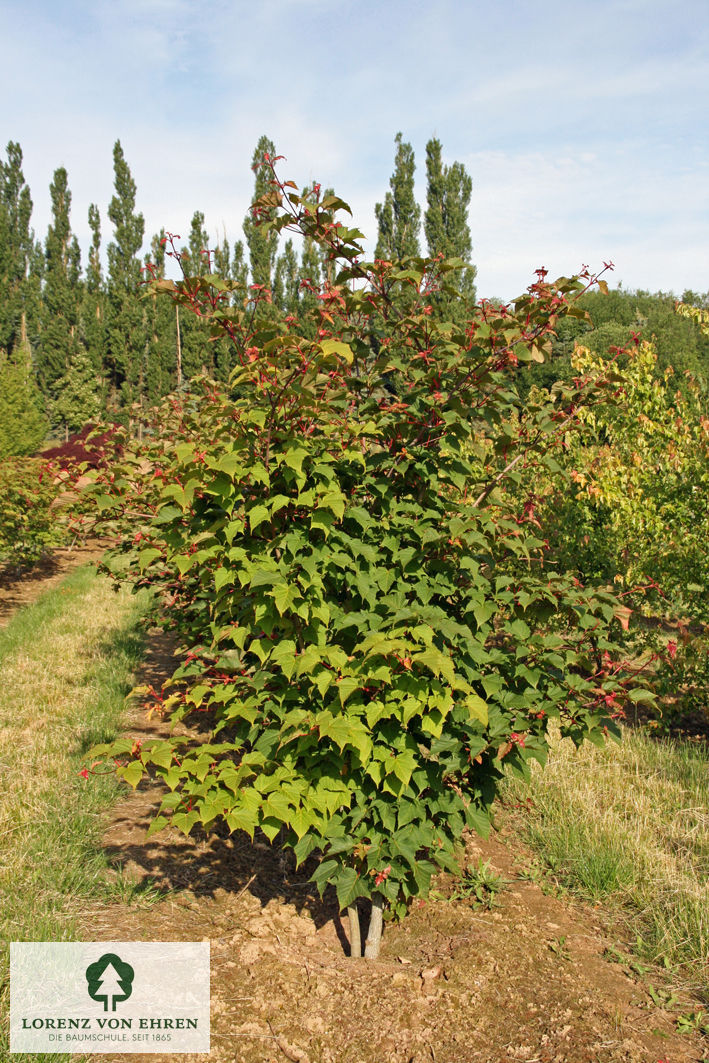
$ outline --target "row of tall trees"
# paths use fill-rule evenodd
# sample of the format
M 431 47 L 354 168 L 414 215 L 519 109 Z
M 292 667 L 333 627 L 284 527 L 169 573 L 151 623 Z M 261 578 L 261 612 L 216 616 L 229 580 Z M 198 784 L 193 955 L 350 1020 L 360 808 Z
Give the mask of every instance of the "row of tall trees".
M 382 259 L 400 259 L 421 254 L 420 233 L 422 215 L 428 255 L 432 257 L 460 258 L 466 267 L 453 276 L 455 285 L 464 297 L 461 308 L 475 300 L 475 268 L 471 262 L 472 245 L 468 217 L 473 181 L 461 163 L 455 161 L 451 166 L 443 165 L 441 141 L 433 137 L 426 146 L 426 167 L 427 185 L 426 208 L 424 213 L 415 198 L 415 157 L 411 144 L 404 142 L 400 131 L 395 138 L 395 156 L 394 169 L 384 201 L 374 207 L 379 230 L 375 256 Z
M 123 420 L 141 416 L 139 411 L 204 369 L 224 380 L 231 367 L 227 344 L 210 344 L 201 322 L 155 298 L 141 298 L 142 271 L 149 262 L 158 276 L 164 276 L 170 246 L 164 231 L 154 234 L 144 255 L 145 219 L 137 209 L 137 189 L 119 140 L 113 149 L 114 193 L 106 212 L 113 234 L 103 254 L 101 210 L 93 203 L 87 212 L 91 241 L 84 267 L 71 218 L 72 198 L 66 168 L 55 170 L 50 188 L 52 215 L 44 242 L 37 239 L 31 225 L 33 202 L 23 173 L 21 145 L 9 142 L 6 160 L 0 160 L 0 415 L 7 427 L 0 441 L 0 453 L 34 450 L 51 426 L 70 432 L 102 413 Z M 206 230 L 204 213 L 195 211 L 186 242 L 177 248 L 186 272 L 197 274 L 210 267 L 233 280 L 270 290 L 274 314 L 297 315 L 314 303 L 319 284 L 328 277 L 330 266 L 312 241 L 306 239 L 298 249 L 290 239 L 281 247 L 275 233 L 265 231 L 249 212 L 243 222 L 244 239 L 231 244 L 225 235 L 215 245 Z M 423 220 L 429 254 L 457 255 L 469 263 L 471 247 L 467 216 L 472 184 L 462 165 L 443 166 L 440 141 L 432 139 L 427 146 L 428 197 Z M 397 133 L 394 169 L 384 203 L 377 206 L 378 237 L 376 255 L 383 258 L 420 254 L 421 209 L 413 199 L 414 154 Z M 258 164 L 277 151 L 269 137 L 261 136 L 253 153 L 254 201 L 269 190 L 270 172 Z M 464 293 L 474 299 L 474 266 L 468 265 L 460 280 Z M 10 431 L 10 404 L 27 431 Z M 210 264 L 204 262 L 205 249 L 211 249 Z
M 5 161 L 0 158 L 0 454 L 35 451 L 50 427 L 70 433 L 100 415 L 122 421 L 141 420 L 142 411 L 204 369 L 219 379 L 227 379 L 233 356 L 226 341 L 210 344 L 203 322 L 160 299 L 142 296 L 142 272 L 149 262 L 158 277 L 165 275 L 171 245 L 163 230 L 146 241 L 144 216 L 137 210 L 137 188 L 119 140 L 113 148 L 114 192 L 106 212 L 112 235 L 103 253 L 103 218 L 98 205 L 90 204 L 88 214 L 91 242 L 84 265 L 72 224 L 69 180 L 65 167 L 55 170 L 50 187 L 52 214 L 44 242 L 37 239 L 31 225 L 33 203 L 23 172 L 20 144 L 9 142 Z M 375 257 L 385 260 L 428 255 L 460 259 L 463 268 L 446 278 L 464 298 L 439 297 L 439 308 L 446 317 L 462 316 L 477 296 L 468 216 L 473 182 L 461 163 L 444 164 L 441 141 L 434 137 L 426 145 L 426 197 L 423 205 L 416 200 L 414 151 L 399 132 L 395 137 L 393 170 L 383 202 L 376 203 L 377 237 Z M 311 239 L 280 244 L 277 235 L 258 225 L 249 210 L 243 222 L 243 240 L 210 239 L 202 211 L 194 211 L 186 241 L 176 248 L 189 275 L 214 270 L 245 287 L 249 284 L 271 292 L 272 314 L 300 316 L 315 303 L 320 282 L 329 279 L 331 266 Z M 675 316 L 672 295 L 614 292 L 585 296 L 594 326 L 575 321 L 561 323 L 550 363 L 535 368 L 528 381 L 546 384 L 567 374 L 573 344 L 581 339 L 594 350 L 627 343 L 633 328 L 657 337 L 658 369 L 672 365 L 706 380 L 709 341 L 688 321 Z M 270 171 L 260 165 L 266 155 L 275 157 L 276 145 L 266 136 L 260 137 L 253 154 L 254 201 L 269 191 Z M 705 297 L 685 292 L 685 301 L 701 306 Z M 372 340 L 376 343 L 377 323 L 372 323 Z

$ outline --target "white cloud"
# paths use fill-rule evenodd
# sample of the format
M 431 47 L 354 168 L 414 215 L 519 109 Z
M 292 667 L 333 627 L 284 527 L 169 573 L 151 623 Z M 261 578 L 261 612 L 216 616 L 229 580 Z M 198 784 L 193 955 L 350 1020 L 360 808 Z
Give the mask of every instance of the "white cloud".
M 509 297 L 526 288 L 538 264 L 563 273 L 613 257 L 627 286 L 708 288 L 706 212 L 708 35 L 698 0 L 686 0 L 681 23 L 670 0 L 600 0 L 594 7 L 572 0 L 563 5 L 528 5 L 511 0 L 492 5 L 463 4 L 450 0 L 327 3 L 323 0 L 211 0 L 209 5 L 187 0 L 81 0 L 61 6 L 47 0 L 7 0 L 0 14 L 0 83 L 4 89 L 6 137 L 21 141 L 35 205 L 33 224 L 43 238 L 49 219 L 49 184 L 56 166 L 66 165 L 73 197 L 73 224 L 86 247 L 88 203 L 97 202 L 103 214 L 105 243 L 111 235 L 105 211 L 112 192 L 112 146 L 119 136 L 138 188 L 138 207 L 146 217 L 146 240 L 163 225 L 185 233 L 194 209 L 203 210 L 210 232 L 224 225 L 231 239 L 238 239 L 252 190 L 251 156 L 259 135 L 267 133 L 287 160 L 281 171 L 301 183 L 314 179 L 333 186 L 353 207 L 356 222 L 375 244 L 374 205 L 387 191 L 397 129 L 413 143 L 418 161 L 418 192 L 425 196 L 424 147 L 433 133 L 442 139 L 445 161 L 462 160 L 474 179 L 470 219 L 481 294 Z

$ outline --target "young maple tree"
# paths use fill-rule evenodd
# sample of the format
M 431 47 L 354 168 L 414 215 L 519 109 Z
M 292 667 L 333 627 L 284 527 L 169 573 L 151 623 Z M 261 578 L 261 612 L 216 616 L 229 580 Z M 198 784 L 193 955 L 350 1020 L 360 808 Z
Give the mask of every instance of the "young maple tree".
M 557 457 L 580 412 L 605 384 L 584 379 L 522 409 L 513 383 L 520 364 L 539 357 L 558 318 L 579 313 L 572 300 L 594 279 L 537 280 L 511 307 L 471 306 L 463 325 L 439 319 L 434 307 L 458 292 L 448 278 L 463 262 L 411 257 L 400 262 L 364 261 L 358 233 L 335 220 L 343 201 L 280 179 L 270 158 L 271 188 L 253 208 L 273 232 L 294 231 L 321 246 L 334 269 L 319 291 L 312 322 L 258 312 L 270 293 L 257 286 L 248 291 L 214 274 L 156 281 L 154 288 L 209 320 L 214 338 L 230 337 L 238 364 L 227 387 L 203 378 L 184 400 L 171 399 L 157 418 L 154 436 L 101 475 L 93 488 L 101 522 L 113 522 L 129 560 L 123 577 L 158 590 L 159 621 L 177 631 L 185 658 L 158 699 L 174 720 L 200 719 L 194 738 L 111 744 L 92 753 L 119 758 L 121 774 L 134 786 L 146 772 L 162 777 L 168 789 L 152 828 L 226 825 L 230 831 L 257 831 L 293 849 L 297 862 L 318 858 L 312 878 L 321 891 L 330 884 L 350 918 L 352 955 L 361 955 L 357 899 L 372 902 L 365 955 L 377 956 L 383 912 L 401 918 L 414 896 L 425 896 L 436 869 L 455 869 L 465 827 L 486 834 L 496 790 L 505 768 L 528 776 L 530 759 L 545 762 L 550 721 L 576 743 L 617 733 L 615 722 L 628 691 L 614 637 L 616 600 L 545 563 L 545 536 L 530 501 L 540 467 L 561 476 Z

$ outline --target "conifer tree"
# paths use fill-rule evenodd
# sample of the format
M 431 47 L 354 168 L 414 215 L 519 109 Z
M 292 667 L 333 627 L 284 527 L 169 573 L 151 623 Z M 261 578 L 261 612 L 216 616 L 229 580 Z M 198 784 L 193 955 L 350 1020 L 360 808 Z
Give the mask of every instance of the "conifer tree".
M 246 261 L 243 241 L 239 240 L 234 243 L 231 271 L 231 277 L 246 289 L 248 282 L 248 265 Z M 241 298 L 240 294 L 237 298 Z
M 85 348 L 79 346 L 74 354 L 65 372 L 58 382 L 55 390 L 57 397 L 51 404 L 52 422 L 63 426 L 66 439 L 71 432 L 79 431 L 88 424 L 98 420 L 101 409 L 101 402 L 99 396 L 99 383 L 93 362 Z
M 375 211 L 378 227 L 378 237 L 375 252 L 375 258 L 387 261 L 391 261 L 395 256 L 394 247 L 394 220 L 393 197 L 391 192 L 386 192 L 384 203 L 375 205 Z
M 186 267 L 189 272 L 197 275 L 209 271 L 209 266 L 206 255 L 209 250 L 209 237 L 205 227 L 205 215 L 200 211 L 195 211 L 191 220 L 190 231 L 187 248 L 182 249 L 183 258 L 186 252 L 189 256 L 190 265 Z
M 70 217 L 71 199 L 66 169 L 60 166 L 54 173 L 50 191 L 52 207 L 52 221 L 48 229 L 45 245 L 45 266 L 42 299 L 42 324 L 38 355 L 38 374 L 43 390 L 54 399 L 57 395 L 59 383 L 77 355 L 80 347 L 79 318 L 81 295 L 79 284 L 80 272 L 80 253 L 78 243 L 71 231 Z
M 441 142 L 436 138 L 431 138 L 426 147 L 427 193 L 427 207 L 424 218 L 424 229 L 430 256 L 457 257 L 469 265 L 459 273 L 451 275 L 449 282 L 456 284 L 464 299 L 459 311 L 464 313 L 464 304 L 475 300 L 475 284 L 476 269 L 470 262 L 472 247 L 471 236 L 468 221 L 468 211 L 472 190 L 472 180 L 461 163 L 455 162 L 450 166 L 443 166 Z
M 29 343 L 25 340 L 15 347 L 11 358 L 0 348 L 0 460 L 13 456 L 33 454 L 45 438 L 49 425 L 43 411 L 42 397 L 37 385 Z
M 114 240 L 108 246 L 107 359 L 114 402 L 120 395 L 126 404 L 141 400 L 142 394 L 142 381 L 146 340 L 143 309 L 139 297 L 139 286 L 141 278 L 141 263 L 138 257 L 144 237 L 144 215 L 135 213 L 136 187 L 118 139 L 113 149 L 115 193 L 109 204 L 108 215 L 114 227 Z
M 264 230 L 250 211 L 244 219 L 243 228 L 249 251 L 251 283 L 268 289 L 272 288 L 273 274 L 278 245 L 278 235 L 274 232 Z M 272 141 L 264 135 L 258 141 L 252 160 L 252 169 L 255 175 L 254 193 L 252 203 L 270 191 L 271 172 L 268 167 L 262 165 L 265 157 L 274 158 L 276 153 L 275 147 Z M 266 220 L 269 214 L 261 214 L 261 220 Z
M 224 237 L 221 242 L 217 241 L 217 245 L 214 250 L 214 271 L 224 277 L 231 277 L 232 273 L 232 250 L 229 245 L 229 240 L 226 239 L 226 233 L 224 233 Z
M 378 225 L 378 239 L 375 256 L 386 260 L 420 255 L 419 234 L 421 215 L 421 210 L 415 199 L 414 188 L 415 158 L 411 144 L 403 142 L 401 131 L 395 137 L 396 150 L 394 171 L 390 179 L 390 189 L 387 193 L 383 204 L 376 204 L 375 209 Z

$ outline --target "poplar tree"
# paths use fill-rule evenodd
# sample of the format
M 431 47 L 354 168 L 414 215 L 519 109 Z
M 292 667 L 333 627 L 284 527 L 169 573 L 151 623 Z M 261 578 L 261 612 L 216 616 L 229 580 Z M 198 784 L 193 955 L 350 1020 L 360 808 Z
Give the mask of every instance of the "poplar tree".
M 145 305 L 147 344 L 146 366 L 144 380 L 144 394 L 149 404 L 154 404 L 177 386 L 178 362 L 181 357 L 177 340 L 178 314 L 177 303 L 174 307 L 170 300 L 158 298 L 154 291 Z M 165 277 L 166 256 L 165 249 L 165 229 L 152 236 L 150 252 L 145 256 L 146 267 L 149 262 L 157 280 Z
M 467 267 L 459 273 L 449 275 L 449 282 L 457 287 L 463 298 L 460 308 L 461 313 L 466 303 L 474 302 L 476 293 L 474 284 L 476 269 L 471 263 L 472 244 L 468 218 L 468 211 L 472 190 L 472 180 L 461 163 L 455 162 L 450 166 L 443 166 L 441 142 L 433 137 L 426 146 L 427 194 L 427 207 L 424 218 L 424 228 L 430 257 L 441 255 L 445 258 L 461 258 Z
M 303 278 L 311 277 L 315 283 L 315 273 L 328 283 L 332 283 L 336 271 L 334 262 L 328 258 L 328 251 L 312 240 L 306 240 L 304 251 Z M 328 187 L 322 193 L 322 199 L 326 199 L 336 194 L 334 188 Z M 308 273 L 305 264 L 306 258 L 313 267 Z M 318 268 L 313 271 L 315 258 L 318 263 Z M 305 299 L 314 297 L 304 293 Z
M 7 162 L 0 161 L 0 349 L 10 352 L 25 342 L 30 335 L 36 335 L 38 324 L 38 301 L 41 266 L 37 261 L 37 251 L 30 223 L 33 206 L 31 196 L 22 171 L 22 151 L 19 143 L 10 141 L 7 146 Z
M 235 241 L 232 253 L 225 233 L 222 243 L 216 246 L 214 252 L 214 271 L 223 277 L 232 279 L 242 286 L 233 293 L 231 301 L 235 304 L 242 304 L 246 296 L 246 291 L 248 283 L 248 266 L 245 260 L 243 241 Z M 213 348 L 214 371 L 218 379 L 226 381 L 233 367 L 233 344 L 224 337 L 216 341 Z
M 390 179 L 390 189 L 387 193 L 383 204 L 376 204 L 375 209 L 378 225 L 378 240 L 375 252 L 375 257 L 388 260 L 420 255 L 419 234 L 421 218 L 421 210 L 415 199 L 414 188 L 415 158 L 411 144 L 403 142 L 401 131 L 395 137 L 396 150 L 394 171 Z
M 101 238 L 101 227 L 99 209 L 95 204 L 90 204 L 88 212 L 88 220 L 92 235 L 92 240 L 89 252 L 84 293 L 82 317 L 83 334 L 88 354 L 97 377 L 102 380 L 104 375 L 104 363 L 106 302 L 100 256 Z
M 225 230 L 221 243 L 217 235 L 217 241 L 213 250 L 212 271 L 227 279 L 231 278 L 231 248 Z
M 62 378 L 72 364 L 80 349 L 79 318 L 81 295 L 79 284 L 80 272 L 80 251 L 76 237 L 72 235 L 70 219 L 71 199 L 66 168 L 60 167 L 55 170 L 50 190 L 52 209 L 52 221 L 48 229 L 45 245 L 45 270 L 42 297 L 42 323 L 38 354 L 38 374 L 43 391 L 56 400 Z
M 298 311 L 300 281 L 301 277 L 299 260 L 291 239 L 285 242 L 284 252 L 277 257 L 276 264 L 273 291 L 273 303 L 287 315 L 295 315 Z
M 205 321 L 193 314 L 181 314 L 179 320 L 181 335 L 182 371 L 188 380 L 203 371 L 211 371 L 213 364 L 213 357 L 209 339 L 209 333 Z M 182 267 L 188 276 L 197 276 L 211 271 L 206 254 L 209 248 L 209 237 L 205 227 L 205 215 L 200 211 L 195 211 L 192 217 L 187 245 L 180 248 Z
M 244 220 L 243 229 L 249 251 L 251 283 L 268 289 L 272 287 L 273 272 L 278 248 L 278 235 L 272 231 L 266 231 L 259 221 L 264 221 L 276 213 L 273 211 L 263 213 L 256 219 L 250 210 Z M 252 169 L 255 175 L 254 192 L 252 199 L 253 203 L 271 190 L 271 172 L 268 166 L 263 165 L 265 156 L 275 158 L 276 150 L 272 141 L 264 135 L 258 141 L 252 160 Z
M 142 381 L 146 340 L 143 309 L 139 297 L 139 286 L 141 278 L 141 263 L 138 257 L 144 237 L 144 215 L 135 213 L 136 197 L 136 186 L 125 159 L 121 143 L 117 139 L 113 150 L 115 194 L 109 203 L 108 216 L 114 227 L 114 240 L 108 246 L 107 359 L 111 385 L 116 401 L 120 395 L 125 403 L 137 401 L 142 397 Z
M 243 286 L 245 292 L 248 283 L 248 265 L 246 261 L 244 246 L 242 240 L 237 240 L 234 245 L 233 255 L 231 269 L 231 277 Z
M 306 320 L 308 313 L 318 305 L 318 298 L 317 293 L 323 280 L 330 279 L 326 272 L 329 265 L 332 272 L 332 263 L 323 262 L 320 250 L 316 242 L 311 237 L 305 237 L 302 252 L 300 266 L 300 280 L 298 302 L 299 311 L 303 319 L 301 330 L 306 337 L 311 339 L 315 338 L 316 327 L 314 321 Z M 325 276 L 321 278 L 321 270 Z

